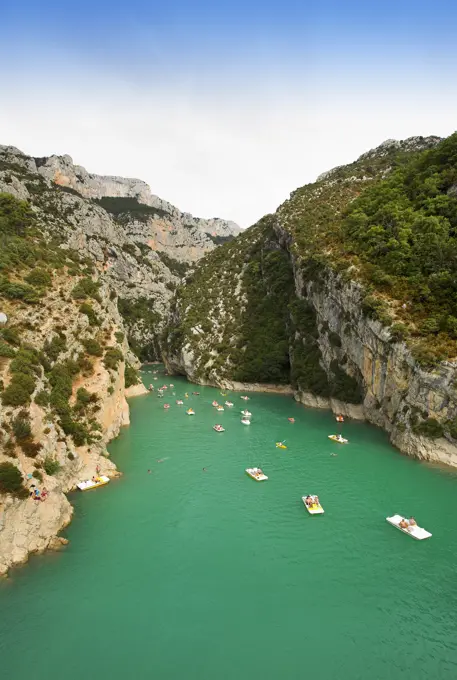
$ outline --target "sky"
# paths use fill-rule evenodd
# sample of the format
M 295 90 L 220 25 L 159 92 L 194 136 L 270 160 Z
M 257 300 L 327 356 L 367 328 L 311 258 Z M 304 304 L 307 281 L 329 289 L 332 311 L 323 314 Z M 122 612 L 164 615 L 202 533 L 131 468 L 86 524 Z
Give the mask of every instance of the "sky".
M 13 145 L 32 156 L 67 154 L 90 172 L 140 178 L 150 184 L 152 192 L 198 217 L 224 217 L 246 228 L 277 207 L 298 187 L 313 181 L 321 172 L 350 161 L 389 138 L 402 139 L 415 135 L 450 135 L 457 127 L 457 4 L 448 0 L 313 0 L 239 0 L 153 1 L 80 0 L 76 3 L 29 0 L 3 0 L 1 22 L 0 144 Z

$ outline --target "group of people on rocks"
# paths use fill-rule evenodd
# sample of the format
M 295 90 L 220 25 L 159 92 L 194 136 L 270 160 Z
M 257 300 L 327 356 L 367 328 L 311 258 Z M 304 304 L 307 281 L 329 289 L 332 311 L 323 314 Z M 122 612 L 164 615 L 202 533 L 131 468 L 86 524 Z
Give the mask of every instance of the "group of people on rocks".
M 48 493 L 46 487 L 43 487 L 43 490 L 40 492 L 38 488 L 37 488 L 35 484 L 32 484 L 30 488 L 29 497 L 31 497 L 33 500 L 42 501 L 46 500 Z

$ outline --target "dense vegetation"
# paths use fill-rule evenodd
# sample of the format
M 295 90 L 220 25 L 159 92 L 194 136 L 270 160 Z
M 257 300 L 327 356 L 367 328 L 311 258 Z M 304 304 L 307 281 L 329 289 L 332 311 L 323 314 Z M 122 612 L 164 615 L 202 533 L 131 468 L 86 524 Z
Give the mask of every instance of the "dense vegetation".
M 457 134 L 453 134 L 436 148 L 423 153 L 395 171 L 383 182 L 369 188 L 349 206 L 343 224 L 347 252 L 358 257 L 362 265 L 364 277 L 378 290 L 405 305 L 396 312 L 406 322 L 412 335 L 425 337 L 429 341 L 418 345 L 416 352 L 423 362 L 457 355 L 457 323 Z

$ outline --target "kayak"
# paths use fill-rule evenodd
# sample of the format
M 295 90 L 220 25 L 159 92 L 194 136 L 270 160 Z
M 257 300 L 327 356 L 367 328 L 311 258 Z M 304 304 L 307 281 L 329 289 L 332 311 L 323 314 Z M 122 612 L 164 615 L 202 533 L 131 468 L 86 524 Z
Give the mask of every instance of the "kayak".
M 248 475 L 253 479 L 256 481 L 263 481 L 268 480 L 268 478 L 263 472 L 260 468 L 249 468 L 245 470 Z
M 329 435 L 328 438 L 339 443 L 348 443 L 348 440 L 338 435 L 332 434 L 334 435 Z
M 416 525 L 405 528 L 399 526 L 401 521 L 405 519 L 408 520 L 400 515 L 397 514 L 390 517 L 387 517 L 386 520 L 390 524 L 404 533 L 409 535 L 417 540 L 423 540 L 431 537 L 433 535 L 424 529 Z
M 316 497 L 315 495 L 310 495 L 311 498 L 313 502 L 309 505 L 306 502 L 306 497 L 304 496 L 303 495 L 302 500 L 309 514 L 313 515 L 320 514 L 324 514 L 324 510 L 321 505 L 320 502 L 316 503 L 314 501 Z
M 277 448 L 286 449 L 287 449 L 287 446 L 285 445 L 281 442 L 277 442 L 276 445 Z
M 102 486 L 106 484 L 110 481 L 109 477 L 103 475 L 98 477 L 94 480 L 90 479 L 77 484 L 77 488 L 83 491 L 88 490 Z

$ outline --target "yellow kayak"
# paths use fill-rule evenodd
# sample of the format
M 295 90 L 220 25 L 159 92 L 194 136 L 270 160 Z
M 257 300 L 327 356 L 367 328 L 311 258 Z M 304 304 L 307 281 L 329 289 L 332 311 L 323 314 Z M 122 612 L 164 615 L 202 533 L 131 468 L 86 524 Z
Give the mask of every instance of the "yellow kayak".
M 277 442 L 276 445 L 277 448 L 286 449 L 287 449 L 287 446 L 280 442 Z

